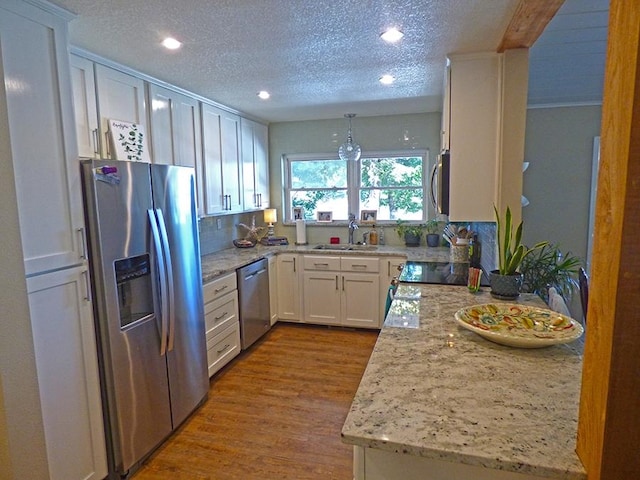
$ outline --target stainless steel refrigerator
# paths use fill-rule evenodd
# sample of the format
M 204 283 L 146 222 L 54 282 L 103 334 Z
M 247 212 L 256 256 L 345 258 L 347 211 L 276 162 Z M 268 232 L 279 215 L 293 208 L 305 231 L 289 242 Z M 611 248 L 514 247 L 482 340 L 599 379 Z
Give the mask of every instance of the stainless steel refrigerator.
M 140 462 L 192 413 L 207 395 L 208 381 L 194 174 L 192 168 L 119 161 L 85 160 L 81 164 L 89 244 L 92 285 L 97 330 L 111 478 L 123 478 L 136 469 Z

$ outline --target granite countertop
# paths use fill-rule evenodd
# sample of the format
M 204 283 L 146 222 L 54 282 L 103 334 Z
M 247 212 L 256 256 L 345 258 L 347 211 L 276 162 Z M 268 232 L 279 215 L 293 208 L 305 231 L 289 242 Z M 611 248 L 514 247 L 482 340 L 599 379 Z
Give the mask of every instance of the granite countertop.
M 295 245 L 275 246 L 264 246 L 259 244 L 252 248 L 231 248 L 201 256 L 201 262 L 203 283 L 208 283 L 216 277 L 234 270 L 259 259 L 282 253 L 302 253 L 322 255 L 345 255 L 352 256 L 356 255 L 369 256 L 405 256 L 408 260 L 419 261 L 432 261 L 447 262 L 449 258 L 449 247 L 412 247 L 380 245 L 370 250 L 351 250 L 343 251 L 314 249 L 315 245 L 299 246 Z
M 405 454 L 549 478 L 586 480 L 586 473 L 575 451 L 582 361 L 583 338 L 572 343 L 537 349 L 519 349 L 495 344 L 459 326 L 454 319 L 454 311 L 469 305 L 496 302 L 486 290 L 472 295 L 465 287 L 437 285 L 407 286 L 401 285 L 379 337 L 343 427 L 342 434 L 345 443 Z M 545 306 L 538 297 L 523 293 L 517 303 Z

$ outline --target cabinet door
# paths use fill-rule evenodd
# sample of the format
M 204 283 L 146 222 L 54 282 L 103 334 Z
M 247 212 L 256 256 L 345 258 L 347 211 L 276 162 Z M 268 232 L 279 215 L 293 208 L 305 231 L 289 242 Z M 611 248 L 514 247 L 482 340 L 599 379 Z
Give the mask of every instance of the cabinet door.
M 339 272 L 305 271 L 303 276 L 304 300 L 304 318 L 305 322 L 318 324 L 335 325 L 341 324 L 341 275 Z
M 268 128 L 264 125 L 242 118 L 241 123 L 242 151 L 243 173 L 244 208 L 246 210 L 269 207 L 269 185 L 268 162 Z
M 268 126 L 256 123 L 254 130 L 254 150 L 255 188 L 260 204 L 260 208 L 269 208 L 270 204 L 269 167 Z
M 450 122 L 450 152 L 451 156 L 450 181 L 450 205 L 449 220 L 454 221 L 495 221 L 493 206 L 497 204 L 497 176 L 499 156 L 498 149 L 498 130 L 500 122 L 501 58 L 498 54 L 472 54 L 451 57 Z
M 203 155 L 205 213 L 209 215 L 223 212 L 225 208 L 223 195 L 222 164 L 221 137 L 221 111 L 207 104 L 202 104 L 201 110 Z
M 242 186 L 242 164 L 240 156 L 240 117 L 223 111 L 220 119 L 221 137 L 221 141 L 223 193 L 226 197 L 226 212 L 237 212 L 242 211 L 243 207 Z
M 98 158 L 100 154 L 96 92 L 95 88 L 94 67 L 93 62 L 84 58 L 71 54 L 70 58 L 76 131 L 79 157 Z
M 146 125 L 146 119 L 144 95 L 144 80 L 102 65 L 95 64 L 99 120 L 101 136 L 101 154 L 103 158 L 114 158 L 110 148 L 108 120 L 113 119 L 142 125 Z M 146 161 L 150 161 L 149 150 L 149 142 L 145 139 L 145 146 L 143 157 Z
M 10 151 L 16 185 L 20 225 L 26 273 L 30 274 L 61 268 L 81 262 L 84 255 L 83 216 L 75 131 L 69 61 L 67 49 L 66 23 L 59 18 L 40 11 L 39 22 L 3 9 L 0 18 L 0 75 L 5 85 L 10 141 L 4 152 Z M 11 174 L 11 169 L 6 167 L 1 174 Z
M 204 190 L 206 213 L 209 214 L 238 212 L 242 210 L 241 174 L 240 143 L 240 117 L 208 104 L 202 104 L 202 113 L 203 149 L 204 155 L 203 162 L 205 186 Z
M 107 475 L 106 452 L 104 434 L 94 326 L 88 290 L 88 271 L 79 267 L 31 277 L 27 282 L 41 403 L 50 476 L 51 480 L 101 480 Z
M 173 109 L 173 93 L 169 90 L 153 84 L 149 84 L 150 114 L 149 134 L 151 139 L 151 153 L 152 163 L 168 165 L 175 165 L 174 144 L 174 140 Z
M 279 320 L 293 321 L 298 322 L 301 320 L 301 303 L 299 279 L 300 278 L 299 271 L 300 267 L 299 256 L 295 254 L 281 254 L 277 256 L 277 277 L 278 297 L 277 301 L 278 309 L 278 316 Z
M 277 257 L 274 255 L 268 258 L 269 286 L 270 310 L 271 321 L 271 325 L 275 324 L 278 318 L 278 287 L 277 264 Z
M 380 285 L 379 276 L 374 274 L 342 273 L 342 295 L 341 299 L 343 319 L 342 324 L 348 326 L 370 328 L 380 328 L 381 324 L 380 319 L 380 306 L 379 297 Z

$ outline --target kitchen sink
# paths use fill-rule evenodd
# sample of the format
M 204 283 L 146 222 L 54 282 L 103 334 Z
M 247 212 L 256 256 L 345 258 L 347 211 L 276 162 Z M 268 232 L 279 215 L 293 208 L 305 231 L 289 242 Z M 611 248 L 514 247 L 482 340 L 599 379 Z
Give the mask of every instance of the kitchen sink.
M 377 245 L 372 245 L 350 244 L 320 244 L 313 247 L 313 249 L 322 250 L 348 251 L 363 251 L 375 250 L 378 248 Z

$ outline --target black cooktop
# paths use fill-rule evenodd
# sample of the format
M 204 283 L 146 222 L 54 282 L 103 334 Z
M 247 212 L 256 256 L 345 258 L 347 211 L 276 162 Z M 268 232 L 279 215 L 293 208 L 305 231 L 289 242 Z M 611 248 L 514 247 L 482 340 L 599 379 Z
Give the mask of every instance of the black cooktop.
M 421 262 L 407 261 L 398 278 L 400 283 L 444 284 L 459 285 L 467 285 L 469 264 L 465 263 L 431 262 Z M 481 283 L 482 286 L 489 286 L 488 278 L 483 272 Z

